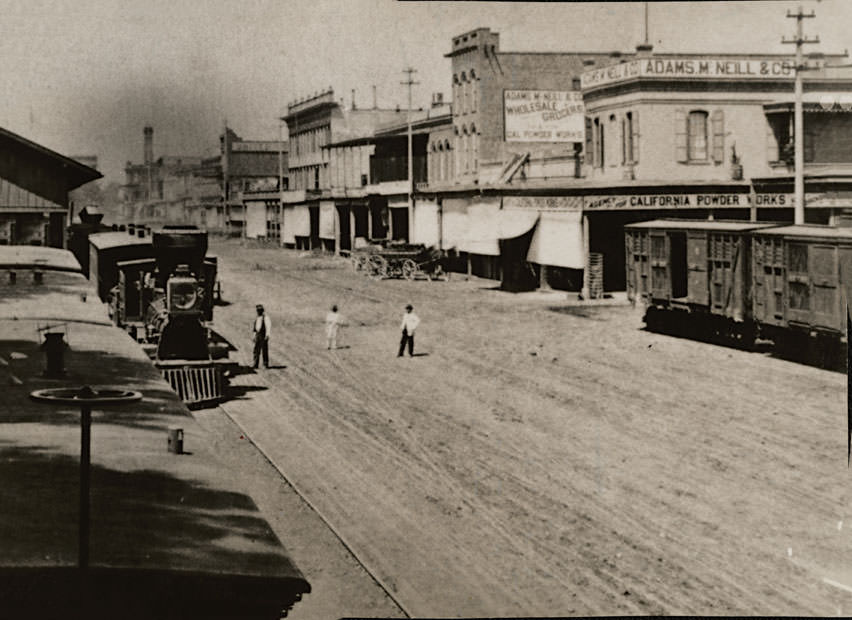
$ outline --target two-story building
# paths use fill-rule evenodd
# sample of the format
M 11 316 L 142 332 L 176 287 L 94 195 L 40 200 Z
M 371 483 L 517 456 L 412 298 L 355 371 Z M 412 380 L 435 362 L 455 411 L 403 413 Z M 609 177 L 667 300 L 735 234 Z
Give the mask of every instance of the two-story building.
M 342 217 L 337 210 L 333 193 L 352 180 L 362 181 L 364 174 L 368 174 L 368 156 L 359 141 L 372 136 L 378 127 L 406 119 L 406 111 L 398 109 L 381 109 L 374 103 L 373 108 L 359 108 L 354 101 L 346 108 L 341 100 L 336 100 L 332 88 L 325 91 L 289 104 L 287 114 L 282 119 L 287 125 L 289 140 L 289 165 L 290 187 L 282 195 L 281 243 L 286 246 L 307 249 L 321 248 L 331 251 L 339 251 L 341 236 L 346 239 L 353 237 L 351 233 L 341 235 L 341 222 L 344 218 L 348 224 L 350 219 L 349 212 Z M 332 144 L 338 144 L 342 150 L 324 148 Z M 333 153 L 335 158 L 334 168 L 330 167 Z M 345 159 L 342 163 L 336 159 L 341 156 Z
M 606 289 L 622 290 L 624 263 L 623 224 L 662 216 L 793 221 L 792 173 L 794 59 L 788 55 L 692 54 L 655 54 L 647 47 L 634 56 L 603 67 L 591 67 L 581 77 L 588 124 L 583 201 L 589 251 L 603 256 Z M 810 56 L 809 70 L 804 72 L 804 135 L 806 190 L 806 222 L 830 223 L 839 217 L 838 200 L 852 177 L 852 115 L 852 71 L 828 67 L 842 62 L 843 56 Z M 829 176 L 837 194 L 827 197 Z M 849 206 L 852 194 L 844 193 Z

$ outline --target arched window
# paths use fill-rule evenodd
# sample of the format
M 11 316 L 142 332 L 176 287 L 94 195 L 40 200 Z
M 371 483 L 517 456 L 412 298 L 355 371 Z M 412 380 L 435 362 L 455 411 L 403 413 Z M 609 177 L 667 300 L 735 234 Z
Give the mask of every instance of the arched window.
M 708 159 L 708 113 L 705 111 L 691 111 L 688 116 L 687 122 L 688 128 L 687 134 L 688 156 L 689 161 L 704 161 Z
M 470 139 L 470 148 L 469 157 L 471 161 L 471 169 L 474 173 L 477 169 L 478 161 L 478 136 L 476 130 L 475 125 L 472 124 L 470 130 L 471 134 Z

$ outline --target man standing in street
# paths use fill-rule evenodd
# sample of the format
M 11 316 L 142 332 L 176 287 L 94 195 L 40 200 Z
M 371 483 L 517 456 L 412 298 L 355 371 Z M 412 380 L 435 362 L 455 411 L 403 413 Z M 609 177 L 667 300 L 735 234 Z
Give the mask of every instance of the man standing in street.
M 338 311 L 337 305 L 333 305 L 330 312 L 326 316 L 326 330 L 327 348 L 330 350 L 337 348 L 337 337 L 339 328 L 342 322 L 342 319 Z
M 409 303 L 406 307 L 406 312 L 403 316 L 401 328 L 402 330 L 402 337 L 399 350 L 398 357 L 402 357 L 407 343 L 409 356 L 413 357 L 414 339 L 414 333 L 420 321 L 418 316 L 413 313 L 413 306 Z
M 271 322 L 268 316 L 264 314 L 264 307 L 259 304 L 256 306 L 257 316 L 254 321 L 253 328 L 254 347 L 253 352 L 253 368 L 258 369 L 261 353 L 263 358 L 264 367 L 269 368 L 269 362 L 268 345 L 271 329 Z

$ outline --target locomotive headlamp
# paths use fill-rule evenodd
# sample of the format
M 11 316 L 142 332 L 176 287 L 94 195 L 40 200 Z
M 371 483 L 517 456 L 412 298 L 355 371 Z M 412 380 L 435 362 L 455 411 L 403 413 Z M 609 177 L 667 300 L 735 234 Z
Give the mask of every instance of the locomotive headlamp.
M 185 312 L 194 310 L 199 303 L 198 286 L 197 281 L 193 278 L 182 278 L 174 277 L 169 280 L 167 285 L 168 293 L 168 307 L 171 312 Z

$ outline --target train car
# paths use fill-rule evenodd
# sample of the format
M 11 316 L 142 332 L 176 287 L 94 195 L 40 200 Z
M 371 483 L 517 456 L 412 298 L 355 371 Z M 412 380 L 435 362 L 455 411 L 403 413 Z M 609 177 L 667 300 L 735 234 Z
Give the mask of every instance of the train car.
M 643 300 L 647 306 L 645 319 L 649 329 L 676 333 L 697 338 L 729 339 L 748 345 L 754 341 L 755 325 L 751 315 L 751 232 L 774 226 L 778 224 L 731 221 L 670 220 L 656 220 L 625 225 L 627 289 L 630 301 Z
M 118 262 L 123 261 L 145 259 L 153 259 L 154 251 L 150 236 L 146 235 L 142 228 L 142 236 L 132 235 L 122 231 L 99 232 L 88 236 L 89 252 L 89 278 L 97 285 L 97 294 L 103 301 L 108 302 L 113 288 L 117 285 L 119 278 Z
M 86 279 L 70 252 L 51 248 L 0 246 L 4 276 L 0 281 L 0 380 L 5 388 L 0 404 L 0 572 L 0 615 L 4 618 L 157 618 L 172 619 L 233 617 L 254 620 L 277 620 L 310 591 L 310 586 L 251 497 L 244 493 L 239 474 L 218 461 L 214 445 L 138 345 L 116 329 L 95 291 L 95 283 Z M 88 468 L 83 469 L 83 421 L 80 405 L 37 401 L 32 397 L 48 389 L 83 387 L 137 391 L 143 398 L 125 405 L 92 406 Z
M 753 316 L 762 333 L 784 349 L 793 350 L 810 349 L 826 361 L 842 356 L 842 344 L 846 342 L 846 301 L 844 291 L 852 288 L 852 229 L 815 225 L 788 225 L 753 231 L 752 273 L 753 279 Z
M 137 229 L 135 235 L 119 232 L 98 233 L 90 237 L 90 269 L 92 280 L 97 279 L 99 296 L 108 303 L 111 315 L 116 324 L 126 329 L 143 347 L 183 401 L 193 407 L 221 400 L 225 395 L 228 374 L 235 364 L 227 359 L 231 346 L 211 328 L 217 270 L 216 258 L 207 256 L 208 233 L 193 226 L 167 226 L 148 235 L 144 228 Z
M 94 234 L 110 231 L 110 227 L 102 222 L 103 214 L 98 208 L 92 205 L 88 205 L 82 209 L 75 220 L 68 226 L 67 235 L 67 246 L 81 266 L 84 274 L 89 274 L 89 237 Z

